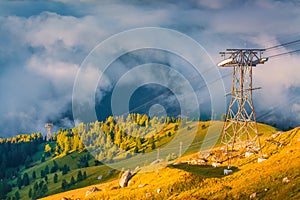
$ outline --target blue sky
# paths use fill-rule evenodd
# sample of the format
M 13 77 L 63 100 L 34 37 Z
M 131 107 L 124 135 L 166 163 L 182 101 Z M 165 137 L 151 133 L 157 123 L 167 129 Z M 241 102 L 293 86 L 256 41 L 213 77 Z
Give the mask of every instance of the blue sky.
M 97 44 L 116 33 L 134 28 L 147 27 L 160 27 L 173 29 L 188 35 L 201 44 L 216 63 L 221 59 L 218 52 L 230 48 L 239 48 L 248 47 L 263 48 L 294 40 L 300 38 L 300 3 L 296 1 L 283 1 L 261 0 L 247 1 L 231 0 L 227 1 L 217 0 L 163 1 L 81 1 L 77 0 L 45 1 L 3 1 L 0 4 L 0 135 L 4 136 L 27 132 L 44 131 L 43 125 L 47 121 L 59 121 L 59 126 L 66 127 L 72 126 L 72 121 L 67 117 L 71 107 L 73 85 L 77 71 L 84 59 Z M 295 54 L 287 56 L 275 58 L 254 70 L 255 84 L 264 88 L 254 93 L 254 98 L 258 119 L 267 123 L 276 124 L 281 127 L 291 127 L 300 125 L 300 54 Z M 300 48 L 298 44 L 267 53 L 271 55 Z M 230 76 L 224 79 L 226 90 L 230 91 Z M 221 74 L 228 73 L 220 69 Z

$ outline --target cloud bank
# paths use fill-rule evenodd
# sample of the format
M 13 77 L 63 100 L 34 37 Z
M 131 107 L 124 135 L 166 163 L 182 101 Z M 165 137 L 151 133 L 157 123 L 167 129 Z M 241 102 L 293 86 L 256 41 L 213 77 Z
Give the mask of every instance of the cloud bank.
M 252 47 L 263 48 L 299 38 L 300 5 L 298 1 L 246 1 L 231 0 L 226 2 L 219 0 L 214 1 L 194 0 L 177 2 L 169 1 L 160 2 L 146 1 L 100 1 L 64 1 L 1 1 L 0 6 L 0 112 L 0 136 L 7 136 L 25 132 L 45 131 L 43 127 L 45 122 L 54 121 L 60 127 L 67 127 L 72 126 L 72 120 L 68 117 L 71 110 L 72 89 L 76 74 L 83 60 L 94 47 L 109 36 L 128 29 L 149 26 L 154 26 L 174 29 L 190 36 L 202 45 L 216 63 L 220 60 L 218 52 L 230 48 Z M 300 57 L 297 53 L 296 54 L 275 58 L 254 70 L 255 85 L 262 86 L 262 90 L 255 92 L 254 99 L 259 121 L 275 124 L 282 128 L 292 127 L 300 124 L 300 98 L 300 66 Z M 272 55 L 299 48 L 299 44 L 265 53 Z M 165 56 L 166 63 L 184 65 L 172 58 Z M 226 77 L 224 81 L 228 92 L 230 89 L 230 77 Z M 210 101 L 199 95 L 199 101 L 205 103 Z M 121 61 L 119 73 L 125 67 Z M 221 73 L 225 75 L 228 71 L 221 69 Z

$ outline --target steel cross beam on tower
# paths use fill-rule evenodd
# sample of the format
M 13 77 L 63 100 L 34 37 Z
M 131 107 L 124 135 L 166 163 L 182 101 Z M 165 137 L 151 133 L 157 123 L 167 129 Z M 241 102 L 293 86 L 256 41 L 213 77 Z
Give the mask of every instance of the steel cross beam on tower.
M 46 122 L 45 127 L 47 130 L 46 141 L 50 141 L 51 139 L 52 134 L 51 133 L 51 129 L 53 126 L 53 124 L 51 123 L 47 123 Z
M 269 58 L 262 58 L 262 54 L 266 49 L 227 49 L 226 52 L 219 52 L 225 59 L 218 64 L 219 67 L 233 67 L 232 86 L 231 93 L 231 99 L 224 124 L 221 143 L 226 145 L 225 154 L 227 156 L 228 168 L 231 168 L 231 161 L 234 152 L 238 152 L 239 148 L 249 151 L 257 153 L 261 156 L 261 149 L 254 108 L 252 97 L 252 91 L 259 88 L 252 88 L 253 81 L 252 78 L 252 68 L 259 64 L 264 64 Z

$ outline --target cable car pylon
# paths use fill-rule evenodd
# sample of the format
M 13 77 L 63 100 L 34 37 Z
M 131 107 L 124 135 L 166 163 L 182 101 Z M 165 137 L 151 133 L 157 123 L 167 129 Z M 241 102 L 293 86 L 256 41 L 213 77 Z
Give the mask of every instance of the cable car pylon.
M 245 152 L 259 154 L 259 158 L 262 158 L 262 153 L 256 118 L 252 95 L 252 91 L 260 88 L 252 88 L 253 82 L 252 69 L 259 64 L 264 64 L 268 59 L 261 56 L 266 49 L 228 49 L 224 52 L 220 52 L 224 59 L 217 66 L 224 68 L 229 67 L 233 67 L 232 83 L 231 94 L 230 92 L 231 98 L 224 124 L 221 141 L 221 157 L 225 156 L 228 163 L 228 169 L 231 169 L 231 162 L 233 158 L 242 152 Z

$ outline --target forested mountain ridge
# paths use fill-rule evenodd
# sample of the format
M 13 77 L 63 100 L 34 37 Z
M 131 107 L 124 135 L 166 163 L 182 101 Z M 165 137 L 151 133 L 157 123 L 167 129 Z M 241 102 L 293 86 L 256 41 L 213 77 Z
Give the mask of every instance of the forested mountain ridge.
M 112 162 L 119 159 L 125 159 L 139 152 L 147 152 L 154 149 L 158 146 L 169 141 L 176 132 L 181 121 L 182 120 L 168 117 L 156 118 L 150 119 L 147 115 L 133 114 L 129 114 L 125 120 L 123 116 L 115 117 L 109 117 L 103 122 L 94 122 L 87 124 L 82 123 L 78 126 L 70 129 L 60 129 L 57 133 L 53 133 L 51 141 L 47 141 L 43 137 L 41 133 L 21 134 L 11 138 L 0 138 L 0 152 L 7 152 L 1 154 L 0 160 L 0 164 L 3 168 L 0 174 L 1 181 L 0 193 L 1 199 L 17 199 L 26 197 L 32 199 L 49 194 L 73 188 L 85 179 L 81 177 L 89 178 L 82 170 L 78 180 L 78 173 L 68 177 L 74 170 L 79 173 L 78 169 L 87 169 L 92 167 L 102 165 L 102 162 Z M 92 150 L 96 160 L 91 156 L 87 149 Z M 49 182 L 53 182 L 56 188 L 49 187 Z M 101 166 L 104 171 L 110 170 L 108 167 Z M 77 164 L 70 164 L 70 159 Z M 115 176 L 113 175 L 103 179 L 111 178 Z M 69 178 L 64 179 L 65 176 Z

